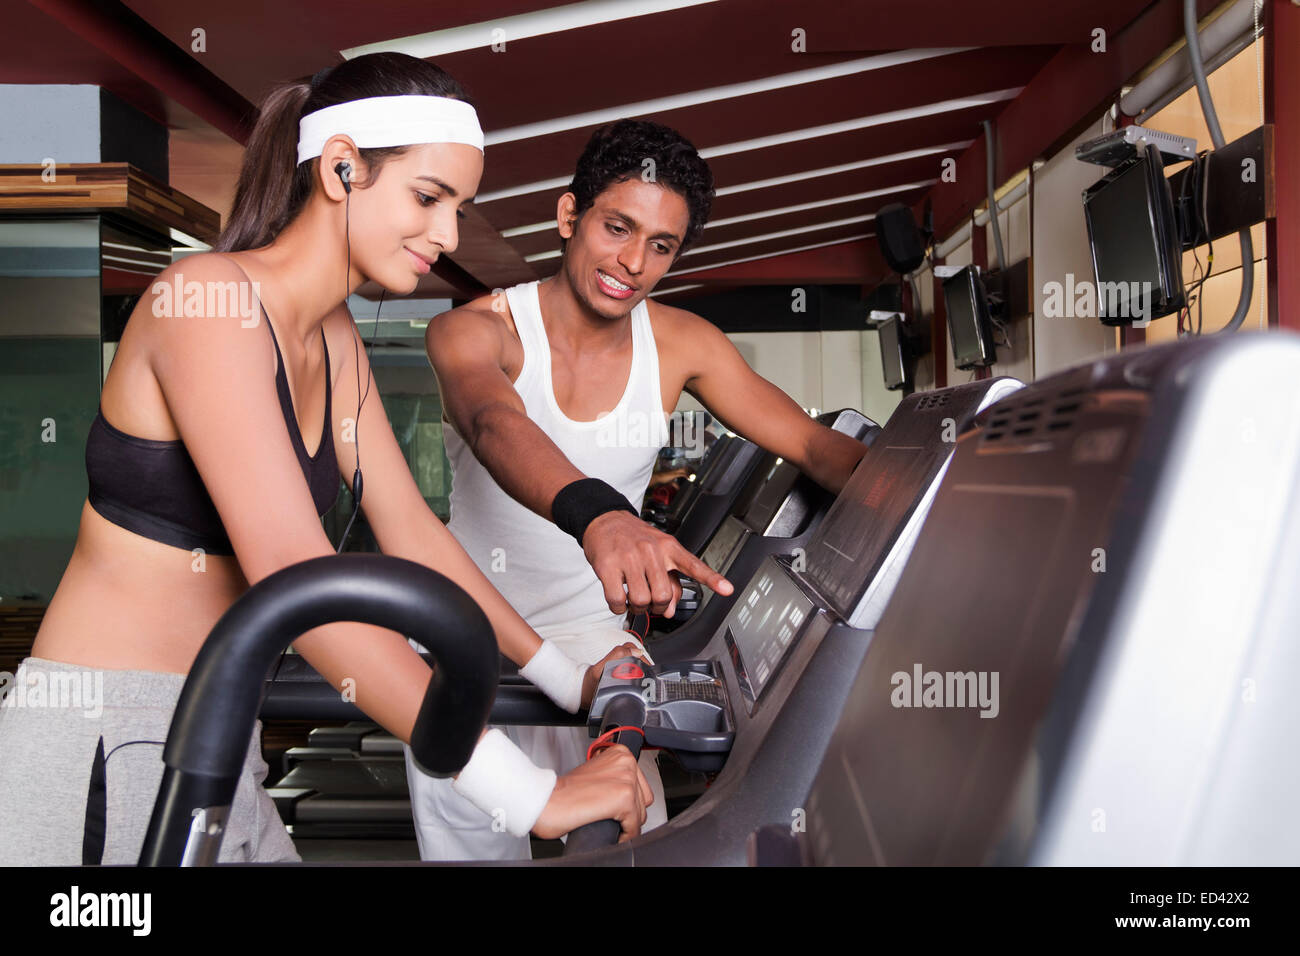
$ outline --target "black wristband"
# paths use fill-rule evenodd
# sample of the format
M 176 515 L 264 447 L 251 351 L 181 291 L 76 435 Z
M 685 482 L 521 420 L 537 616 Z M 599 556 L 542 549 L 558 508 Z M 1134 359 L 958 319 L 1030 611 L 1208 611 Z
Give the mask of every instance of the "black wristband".
M 554 522 L 560 529 L 573 536 L 581 546 L 586 527 L 596 518 L 611 511 L 625 510 L 638 517 L 637 511 L 621 493 L 604 481 L 594 478 L 584 478 L 570 483 L 560 490 L 553 501 L 551 509 Z

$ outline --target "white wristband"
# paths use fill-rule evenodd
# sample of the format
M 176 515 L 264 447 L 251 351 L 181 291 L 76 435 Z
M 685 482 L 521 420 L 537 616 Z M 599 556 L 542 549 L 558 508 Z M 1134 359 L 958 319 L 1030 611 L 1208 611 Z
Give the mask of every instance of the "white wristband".
M 531 682 L 560 707 L 571 714 L 577 713 L 581 705 L 582 689 L 588 666 L 574 661 L 550 641 L 543 640 L 542 646 L 524 666 L 519 669 L 520 675 Z
M 452 783 L 453 789 L 504 826 L 505 830 L 516 837 L 528 834 L 542 813 L 555 787 L 557 776 L 553 770 L 537 767 L 501 730 L 491 729 L 480 739 L 469 761 Z

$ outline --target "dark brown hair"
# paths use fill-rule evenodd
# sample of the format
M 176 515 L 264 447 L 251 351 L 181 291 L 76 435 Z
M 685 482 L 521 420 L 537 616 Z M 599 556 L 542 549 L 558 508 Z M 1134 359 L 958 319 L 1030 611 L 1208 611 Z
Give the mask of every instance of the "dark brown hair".
M 362 55 L 316 74 L 310 81 L 302 80 L 280 85 L 267 96 L 246 148 L 230 217 L 214 247 L 214 251 L 227 252 L 257 248 L 269 244 L 301 211 L 311 193 L 320 158 L 297 164 L 297 148 L 300 118 L 320 109 L 363 98 L 396 95 L 431 95 L 469 101 L 460 84 L 442 69 L 422 59 L 395 52 Z M 371 184 L 385 162 L 407 151 L 408 146 L 358 149 L 370 170 Z
M 675 130 L 655 122 L 624 119 L 601 127 L 592 134 L 579 160 L 569 189 L 576 197 L 575 211 L 580 216 L 593 205 L 597 196 L 612 185 L 640 176 L 647 160 L 653 161 L 656 183 L 676 191 L 686 200 L 689 214 L 688 229 L 678 250 L 678 256 L 699 239 L 709 218 L 714 194 L 714 179 L 710 168 L 691 143 Z

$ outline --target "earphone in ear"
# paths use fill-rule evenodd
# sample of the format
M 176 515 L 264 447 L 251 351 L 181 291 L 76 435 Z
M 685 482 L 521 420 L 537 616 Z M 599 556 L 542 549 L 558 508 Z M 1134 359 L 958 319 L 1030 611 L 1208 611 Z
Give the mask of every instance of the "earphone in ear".
M 338 554 L 343 552 L 357 514 L 361 509 L 363 490 L 363 480 L 360 459 L 360 445 L 359 436 L 361 415 L 374 375 L 369 372 L 364 395 L 361 391 L 359 376 L 359 362 L 356 341 L 354 336 L 354 363 L 357 379 L 358 402 L 354 428 L 354 440 L 356 460 L 351 488 L 353 499 L 353 511 L 344 529 L 337 550 Z M 349 227 L 350 223 L 350 200 L 352 167 L 348 161 L 340 161 L 333 168 L 344 185 L 347 201 L 345 205 L 345 223 L 346 275 L 351 276 Z M 376 312 L 375 325 L 370 342 L 367 347 L 368 361 L 372 355 L 378 327 L 379 317 L 386 290 L 382 290 Z M 344 303 L 349 293 L 345 285 Z

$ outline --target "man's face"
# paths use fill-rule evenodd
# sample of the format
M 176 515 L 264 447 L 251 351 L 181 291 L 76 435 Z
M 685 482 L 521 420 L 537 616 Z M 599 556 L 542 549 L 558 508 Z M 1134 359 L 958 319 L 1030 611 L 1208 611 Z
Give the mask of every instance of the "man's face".
M 634 177 L 610 185 L 596 197 L 592 207 L 580 216 L 573 228 L 567 225 L 573 209 L 573 194 L 566 194 L 560 202 L 560 228 L 567 241 L 563 268 L 576 295 L 592 312 L 613 320 L 627 315 L 635 305 L 645 298 L 672 266 L 689 226 L 689 211 L 685 198 L 674 190 Z

